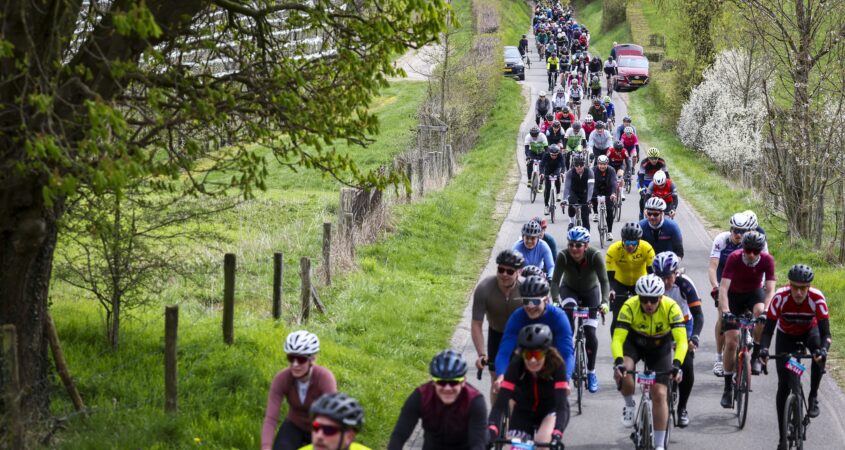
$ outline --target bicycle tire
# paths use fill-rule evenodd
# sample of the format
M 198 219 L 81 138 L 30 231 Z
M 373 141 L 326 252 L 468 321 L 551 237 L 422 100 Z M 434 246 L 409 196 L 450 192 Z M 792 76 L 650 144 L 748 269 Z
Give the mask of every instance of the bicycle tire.
M 625 183 L 625 188 L 626 194 L 630 194 L 631 192 L 632 183 L 629 176 L 628 178 L 627 176 Z
M 599 206 L 598 216 L 600 245 L 602 249 L 605 247 L 605 242 L 607 237 L 607 233 L 606 212 L 606 206 Z
M 621 222 L 621 214 L 622 210 L 621 197 L 618 196 L 616 201 L 614 203 L 614 217 L 616 222 Z
M 641 404 L 638 425 L 639 442 L 637 442 L 637 450 L 654 450 L 652 416 L 652 412 L 650 403 L 643 402 Z
M 801 426 L 802 418 L 802 413 L 798 396 L 791 392 L 786 401 L 782 426 L 783 428 L 782 433 L 787 442 L 787 448 L 792 449 L 803 449 L 803 443 Z
M 536 172 L 532 174 L 532 179 L 530 193 L 530 197 L 531 203 L 534 203 L 536 199 L 538 191 L 539 183 L 539 177 L 536 173 Z
M 737 416 L 739 429 L 743 429 L 746 422 L 748 405 L 750 390 L 749 382 L 750 366 L 749 360 L 747 352 L 742 352 L 737 360 L 737 381 L 735 389 L 735 393 Z
M 677 404 L 678 390 L 677 383 L 670 379 L 669 384 L 667 387 L 667 397 L 669 412 L 667 419 L 667 424 L 665 437 L 663 445 L 664 449 L 668 449 L 671 434 L 673 429 L 677 427 L 677 421 L 678 417 L 677 412 Z
M 585 350 L 583 341 L 578 341 L 576 345 L 575 380 L 576 384 L 578 415 L 582 414 L 582 407 L 583 391 L 586 378 L 584 375 L 585 369 Z

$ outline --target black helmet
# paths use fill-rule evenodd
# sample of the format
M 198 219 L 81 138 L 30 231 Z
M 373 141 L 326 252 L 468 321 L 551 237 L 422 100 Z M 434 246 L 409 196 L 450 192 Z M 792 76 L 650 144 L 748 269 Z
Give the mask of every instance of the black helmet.
M 748 231 L 743 235 L 742 240 L 742 248 L 748 250 L 753 250 L 762 251 L 766 243 L 766 239 L 764 235 L 756 231 Z
M 632 120 L 630 116 L 624 116 L 623 118 L 623 122 L 632 122 Z
M 536 137 L 540 132 L 539 128 L 535 126 L 531 128 L 529 133 L 533 136 Z
M 461 354 L 452 350 L 446 350 L 436 354 L 431 361 L 429 369 L 431 376 L 435 378 L 452 379 L 463 377 L 467 372 L 467 365 L 465 360 Z
M 535 350 L 540 349 L 545 350 L 549 348 L 553 341 L 553 335 L 549 325 L 539 323 L 524 326 L 519 332 L 518 337 L 518 344 L 522 349 L 529 350 Z
M 542 230 L 541 225 L 537 222 L 532 220 L 525 224 L 522 228 L 522 236 L 537 237 L 542 234 Z
M 564 106 L 561 111 L 565 114 L 571 113 L 570 112 L 570 110 L 568 106 Z
M 531 276 L 537 276 L 545 278 L 546 274 L 541 268 L 535 265 L 528 265 L 523 267 L 521 273 L 523 277 L 527 278 Z
M 614 142 L 613 147 L 616 149 L 622 149 L 624 146 L 622 142 L 617 140 L 617 141 Z
M 524 298 L 531 298 L 544 297 L 549 294 L 550 290 L 549 283 L 544 277 L 536 276 L 528 276 L 519 287 L 520 296 Z
M 332 393 L 323 395 L 312 404 L 310 408 L 310 414 L 312 418 L 318 416 L 325 416 L 339 423 L 348 428 L 358 430 L 362 427 L 364 420 L 364 412 L 357 400 L 342 393 Z
M 596 124 L 596 129 L 605 129 L 606 125 L 605 126 L 605 122 L 601 121 L 597 121 Z
M 518 251 L 511 249 L 507 249 L 501 252 L 500 252 L 496 259 L 496 263 L 500 265 L 509 266 L 518 269 L 522 268 L 525 264 L 525 260 L 522 254 Z
M 624 224 L 621 231 L 621 237 L 623 241 L 628 240 L 637 240 L 642 239 L 643 231 L 639 223 L 635 222 L 629 222 Z
M 585 165 L 586 164 L 586 160 L 584 155 L 583 154 L 579 152 L 580 153 L 574 153 L 572 156 L 572 161 L 571 161 L 573 166 Z
M 558 154 L 560 153 L 560 149 L 557 144 L 553 144 L 549 146 L 549 153 L 552 154 Z
M 576 131 L 577 131 L 581 129 L 581 123 L 577 121 L 572 124 L 572 128 Z
M 548 113 L 545 115 L 545 119 L 548 121 L 552 121 L 554 118 L 554 117 L 553 113 Z
M 811 267 L 803 264 L 796 264 L 791 267 L 788 273 L 788 279 L 793 282 L 802 283 L 809 283 L 813 281 L 814 277 L 814 273 Z

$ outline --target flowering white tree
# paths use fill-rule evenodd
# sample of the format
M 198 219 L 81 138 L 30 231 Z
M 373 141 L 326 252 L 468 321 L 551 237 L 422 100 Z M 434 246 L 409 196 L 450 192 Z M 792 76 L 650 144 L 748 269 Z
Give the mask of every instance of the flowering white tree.
M 678 134 L 684 144 L 703 152 L 725 170 L 735 170 L 760 159 L 763 149 L 762 128 L 766 114 L 762 83 L 765 78 L 763 65 L 749 51 L 732 49 L 720 52 L 712 66 L 705 71 L 702 83 L 694 89 L 683 107 L 677 128 Z

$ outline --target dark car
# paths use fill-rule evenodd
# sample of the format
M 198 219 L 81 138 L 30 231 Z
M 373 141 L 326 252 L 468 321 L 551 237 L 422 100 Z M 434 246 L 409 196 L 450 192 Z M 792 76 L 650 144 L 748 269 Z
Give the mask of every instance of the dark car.
M 516 46 L 504 46 L 504 63 L 505 61 L 504 75 L 520 80 L 525 80 L 525 69 L 522 58 Z
M 618 60 L 618 73 L 614 87 L 614 90 L 619 91 L 628 90 L 632 91 L 648 84 L 649 80 L 649 63 L 648 59 L 642 56 L 634 55 L 621 55 Z

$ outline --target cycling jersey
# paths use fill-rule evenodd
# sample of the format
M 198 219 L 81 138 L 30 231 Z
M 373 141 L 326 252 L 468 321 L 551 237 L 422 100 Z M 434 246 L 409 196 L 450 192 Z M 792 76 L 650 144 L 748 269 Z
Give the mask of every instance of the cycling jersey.
M 638 139 L 635 133 L 630 135 L 624 133 L 619 140 L 623 143 L 624 148 L 629 151 L 634 148 L 638 145 Z
M 524 308 L 516 310 L 508 320 L 495 363 L 497 376 L 503 375 L 508 367 L 517 344 L 518 333 L 524 326 L 532 324 L 544 324 L 549 326 L 553 334 L 555 347 L 564 359 L 566 367 L 566 380 L 570 379 L 574 366 L 574 356 L 572 332 L 568 318 L 563 310 L 551 304 L 545 304 L 545 309 L 540 317 L 530 320 Z
M 687 324 L 687 331 L 688 337 L 695 335 L 699 335 L 703 327 L 703 313 L 701 307 L 701 300 L 693 282 L 687 275 L 677 275 L 673 286 L 667 289 L 664 295 L 671 298 L 677 302 L 683 313 Z
M 727 279 L 732 281 L 729 287 L 729 293 L 749 293 L 759 289 L 762 285 L 765 276 L 765 281 L 772 281 L 776 280 L 775 269 L 775 262 L 772 256 L 765 252 L 759 254 L 760 261 L 752 267 L 744 263 L 742 257 L 743 253 L 743 249 L 738 249 L 729 255 L 726 261 L 724 270 L 722 274 L 722 279 Z
M 658 170 L 663 170 L 669 179 L 669 174 L 668 169 L 666 163 L 662 158 L 658 158 L 657 160 L 653 162 L 647 157 L 640 165 L 638 173 L 641 180 L 646 180 L 650 182 L 652 180 L 654 173 Z M 646 187 L 647 184 L 641 183 L 640 187 Z
M 817 326 L 820 321 L 829 319 L 829 312 L 825 297 L 820 290 L 811 287 L 808 292 L 807 297 L 800 305 L 792 298 L 790 287 L 786 286 L 776 291 L 767 313 L 767 319 L 776 322 L 778 331 L 794 336 L 804 335 Z
M 353 442 L 348 449 L 349 450 L 371 450 L 370 448 L 360 444 L 356 443 Z M 298 450 L 312 450 L 314 449 L 313 444 L 303 447 L 302 447 Z
M 564 133 L 570 128 L 572 123 L 576 120 L 574 116 L 571 112 L 566 114 L 559 112 L 560 116 L 556 118 L 561 122 L 561 127 L 564 131 Z
M 613 279 L 626 286 L 634 286 L 637 280 L 647 274 L 647 267 L 650 267 L 655 256 L 655 252 L 651 244 L 641 239 L 636 249 L 632 254 L 625 249 L 623 241 L 618 241 L 610 245 L 606 254 L 607 273 L 613 272 Z
M 607 122 L 607 112 L 605 107 L 601 106 L 597 107 L 593 105 L 589 108 L 588 112 L 593 118 L 594 120 L 598 121 Z
M 657 227 L 652 227 L 648 220 L 644 219 L 640 221 L 640 225 L 643 230 L 643 234 L 642 239 L 650 243 L 654 249 L 656 254 L 666 251 L 673 251 L 678 257 L 683 258 L 684 254 L 683 242 L 680 227 L 671 219 L 665 216 Z
M 472 309 L 472 320 L 483 321 L 486 315 L 489 328 L 495 331 L 503 332 L 506 323 L 511 314 L 522 306 L 522 302 L 519 298 L 519 287 L 522 282 L 518 279 L 507 295 L 500 289 L 496 275 L 492 275 L 479 282 L 474 291 Z
M 313 365 L 304 401 L 300 398 L 298 384 L 289 367 L 285 368 L 274 377 L 268 394 L 267 405 L 261 435 L 261 448 L 269 448 L 273 445 L 282 399 L 287 400 L 288 408 L 287 420 L 291 421 L 297 428 L 306 432 L 311 429 L 311 421 L 309 415 L 309 408 L 314 401 L 324 394 L 337 392 L 336 381 L 330 370 L 321 366 Z
M 581 145 L 582 141 L 586 140 L 586 135 L 583 128 L 576 133 L 575 134 L 574 130 L 570 127 L 566 132 L 564 136 L 566 141 L 566 148 L 569 150 L 574 150 Z
M 561 286 L 566 286 L 579 293 L 584 293 L 598 286 L 601 290 L 603 302 L 608 302 L 609 296 L 609 284 L 603 255 L 600 251 L 592 247 L 587 247 L 584 254 L 584 259 L 578 263 L 565 248 L 557 256 L 555 270 L 550 282 L 551 294 L 554 299 L 559 299 Z
M 530 250 L 524 245 L 524 241 L 521 239 L 514 244 L 513 249 L 520 252 L 524 256 L 526 265 L 534 265 L 541 268 L 547 273 L 547 277 L 551 277 L 554 269 L 554 258 L 548 245 L 543 240 L 539 240 L 536 246 Z
M 620 125 L 619 125 L 615 131 L 615 138 L 618 140 L 622 140 L 622 136 L 624 135 L 624 129 L 626 126 L 624 123 Z M 636 127 L 635 127 L 631 125 L 627 125 L 628 126 L 631 126 L 633 133 L 632 133 L 635 137 L 637 133 Z
M 552 72 L 558 72 L 559 70 L 559 58 L 552 56 L 547 61 L 547 71 Z M 550 52 L 555 53 L 551 50 L 550 48 Z
M 623 346 L 631 333 L 637 347 L 657 349 L 666 346 L 669 341 L 668 335 L 671 333 L 676 345 L 674 359 L 682 365 L 688 349 L 688 341 L 683 313 L 677 303 L 669 297 L 663 296 L 655 312 L 649 315 L 644 312 L 640 304 L 639 296 L 634 295 L 622 305 L 614 332 L 612 344 L 612 354 L 615 361 L 619 361 L 624 355 Z
M 561 91 L 555 94 L 553 98 L 552 105 L 553 103 L 553 109 L 559 110 L 567 106 L 567 101 L 565 93 Z M 555 118 L 559 120 L 558 116 Z
M 719 234 L 714 240 L 711 250 L 710 257 L 719 259 L 718 265 L 716 271 L 716 276 L 717 282 L 721 281 L 723 269 L 728 256 L 736 250 L 742 248 L 741 241 L 738 243 L 734 243 L 731 239 L 731 231 L 727 231 Z M 764 245 L 763 252 L 768 252 L 767 243 Z M 760 230 L 758 226 L 758 231 Z
M 526 157 L 530 159 L 540 159 L 545 149 L 548 145 L 548 141 L 545 135 L 540 132 L 537 137 L 534 137 L 529 133 L 525 135 L 524 144 L 528 148 L 526 151 Z
M 618 149 L 611 147 L 608 151 L 607 155 L 609 159 L 612 166 L 618 170 L 623 164 L 627 164 L 629 159 L 629 155 L 626 149 Z
M 608 103 L 605 103 L 604 106 L 606 111 L 606 115 L 608 119 L 613 118 L 615 118 L 615 108 L 614 104 L 612 102 Z
M 596 131 L 590 134 L 587 146 L 594 151 L 595 154 L 598 149 L 598 154 L 604 154 L 612 145 L 612 136 L 609 131 L 606 130 Z
M 658 186 L 653 183 L 649 185 L 646 191 L 648 197 L 658 197 L 664 200 L 667 205 L 667 211 L 676 209 L 678 196 L 677 186 L 671 181 L 673 180 L 667 178 L 664 186 Z
M 584 122 L 582 125 L 582 130 L 584 131 L 586 139 L 589 139 L 590 136 L 595 129 L 595 122 L 593 121 L 591 122 Z
M 580 101 L 582 94 L 582 90 L 580 86 L 580 84 L 574 84 L 570 89 L 570 100 L 574 102 L 580 102 Z

